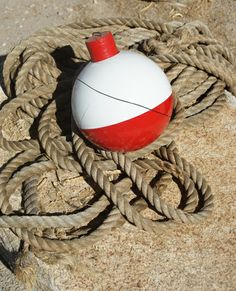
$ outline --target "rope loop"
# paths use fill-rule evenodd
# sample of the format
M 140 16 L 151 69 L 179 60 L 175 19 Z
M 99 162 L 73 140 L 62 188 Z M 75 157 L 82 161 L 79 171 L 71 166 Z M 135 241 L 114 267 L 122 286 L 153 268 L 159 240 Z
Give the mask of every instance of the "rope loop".
M 0 227 L 9 229 L 36 251 L 63 252 L 76 250 L 95 242 L 110 230 L 122 226 L 124 222 L 128 221 L 142 230 L 154 233 L 164 232 L 183 223 L 197 223 L 208 217 L 213 207 L 213 197 L 210 187 L 205 179 L 197 169 L 180 156 L 174 140 L 181 129 L 198 125 L 215 115 L 225 104 L 225 88 L 236 95 L 235 66 L 235 57 L 224 45 L 214 39 L 208 28 L 200 22 L 181 23 L 177 22 L 159 23 L 147 20 L 119 18 L 85 21 L 43 30 L 24 40 L 9 53 L 4 64 L 3 72 L 5 91 L 9 98 L 0 113 L 0 147 L 15 154 L 3 168 L 0 173 Z M 171 83 L 175 98 L 174 110 L 169 126 L 157 140 L 143 149 L 127 153 L 111 152 L 95 148 L 83 137 L 74 124 L 71 116 L 70 99 L 74 78 L 89 59 L 84 40 L 97 30 L 102 31 L 109 30 L 113 33 L 119 50 L 135 50 L 143 53 L 161 66 Z M 73 206 L 68 210 L 46 212 L 41 196 L 42 176 L 51 171 L 67 173 L 76 176 L 83 183 L 87 183 L 88 194 L 82 206 Z M 6 138 L 4 122 L 11 115 L 30 122 L 29 138 L 24 140 L 14 140 Z M 171 183 L 176 183 L 181 194 L 180 202 L 175 206 L 165 200 L 162 195 Z M 11 202 L 19 187 L 22 198 L 21 204 L 16 210 Z M 153 220 L 146 217 L 144 212 L 148 208 L 152 209 L 157 217 Z M 77 193 L 78 198 L 83 195 L 82 188 Z

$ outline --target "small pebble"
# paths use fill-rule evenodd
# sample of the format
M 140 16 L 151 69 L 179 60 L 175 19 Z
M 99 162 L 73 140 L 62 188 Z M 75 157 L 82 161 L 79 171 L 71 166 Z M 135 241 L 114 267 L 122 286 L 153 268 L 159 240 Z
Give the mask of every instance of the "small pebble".
M 68 7 L 67 9 L 66 7 L 67 12 L 73 12 L 73 8 L 72 7 Z

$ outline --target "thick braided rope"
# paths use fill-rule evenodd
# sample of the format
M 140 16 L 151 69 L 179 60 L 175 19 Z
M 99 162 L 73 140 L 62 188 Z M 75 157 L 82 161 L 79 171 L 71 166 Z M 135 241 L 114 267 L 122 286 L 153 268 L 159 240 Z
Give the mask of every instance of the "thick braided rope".
M 109 158 L 112 158 L 132 180 L 146 199 L 154 206 L 156 210 L 167 218 L 172 219 L 186 223 L 189 222 L 194 223 L 198 221 L 209 213 L 209 209 L 213 206 L 208 202 L 212 202 L 212 197 L 210 193 L 211 200 L 208 196 L 210 191 L 208 188 L 207 194 L 203 191 L 202 196 L 208 195 L 204 199 L 205 203 L 207 201 L 201 209 L 199 209 L 199 212 L 191 214 L 167 205 L 155 192 L 151 186 L 147 183 L 135 164 L 131 162 L 129 158 L 121 153 L 113 152 L 103 152 L 104 155 Z M 158 164 L 159 168 L 170 174 L 172 174 L 180 179 L 181 182 L 182 178 L 180 175 L 181 171 L 178 169 L 178 165 L 171 165 L 164 162 L 155 160 L 154 162 Z M 191 183 L 189 179 L 184 179 L 184 186 L 188 183 L 188 187 Z M 193 185 L 191 185 L 191 191 L 195 191 Z M 187 195 L 189 198 L 191 194 L 188 193 Z M 188 178 L 186 175 L 184 178 Z
M 24 181 L 22 189 L 23 196 L 22 194 L 23 206 L 24 210 L 25 208 L 25 213 L 28 214 L 39 214 L 40 212 L 37 194 L 36 194 L 38 182 L 37 176 L 32 176 Z
M 95 242 L 108 231 L 123 224 L 127 220 L 141 229 L 154 233 L 165 231 L 179 222 L 186 223 L 195 223 L 208 216 L 212 209 L 213 199 L 210 188 L 204 178 L 195 168 L 179 155 L 173 140 L 183 127 L 194 126 L 216 114 L 225 103 L 224 88 L 235 94 L 236 90 L 235 77 L 235 58 L 227 48 L 214 39 L 207 28 L 200 24 L 183 24 L 179 22 L 159 23 L 145 20 L 116 18 L 118 19 L 98 19 L 44 30 L 21 42 L 7 57 L 3 70 L 5 88 L 10 100 L 3 106 L 0 116 L 0 146 L 6 150 L 20 153 L 7 164 L 0 174 L 0 207 L 2 214 L 0 218 L 0 227 L 10 229 L 35 249 L 50 251 L 64 251 L 75 250 Z M 92 32 L 112 30 L 119 49 L 129 49 L 138 50 L 148 55 L 163 68 L 172 85 L 175 98 L 173 115 L 169 126 L 159 138 L 146 148 L 125 154 L 98 150 L 84 140 L 73 124 L 71 129 L 69 122 L 71 118 L 70 103 L 71 90 L 75 74 L 81 69 L 89 58 L 84 41 Z M 85 172 L 95 181 L 100 188 L 94 195 L 95 200 L 81 211 L 67 214 L 41 214 L 37 191 L 37 185 L 42 172 L 52 171 L 57 168 L 77 173 L 85 177 Z M 4 119 L 10 114 L 16 114 L 22 118 L 29 117 L 38 120 L 36 139 L 17 141 L 9 141 L 4 136 Z M 161 199 L 161 194 L 173 178 L 178 180 L 185 190 L 185 196 L 181 202 L 182 209 L 170 206 Z M 17 188 L 22 186 L 23 215 L 12 211 L 10 200 Z M 77 234 L 66 239 L 50 237 L 49 232 L 56 228 L 65 229 L 77 228 Z M 165 221 L 153 221 L 146 218 L 139 212 L 150 204 Z M 156 188 L 151 187 L 147 176 L 148 168 L 160 176 L 156 183 Z M 187 44 L 181 42 L 181 35 L 190 29 L 195 38 Z M 115 182 L 110 174 L 115 170 L 120 178 Z M 37 229 L 43 230 L 43 237 L 39 236 Z M 132 200 L 133 195 L 138 195 L 138 199 Z M 131 191 L 132 185 L 138 189 Z

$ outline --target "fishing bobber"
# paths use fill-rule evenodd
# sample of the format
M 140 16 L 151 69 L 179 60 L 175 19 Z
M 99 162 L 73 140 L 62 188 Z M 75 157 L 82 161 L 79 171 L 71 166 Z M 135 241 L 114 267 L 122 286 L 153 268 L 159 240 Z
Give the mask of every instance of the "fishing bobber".
M 146 146 L 158 138 L 169 123 L 172 112 L 173 105 L 172 90 L 169 82 L 166 76 L 162 70 L 156 63 L 140 53 L 132 51 L 118 51 L 111 32 L 105 32 L 101 33 L 96 33 L 85 42 L 91 57 L 91 60 L 79 74 L 74 85 L 72 95 L 72 109 L 73 117 L 78 127 L 85 136 L 93 143 L 99 147 L 105 149 L 124 152 L 136 150 Z

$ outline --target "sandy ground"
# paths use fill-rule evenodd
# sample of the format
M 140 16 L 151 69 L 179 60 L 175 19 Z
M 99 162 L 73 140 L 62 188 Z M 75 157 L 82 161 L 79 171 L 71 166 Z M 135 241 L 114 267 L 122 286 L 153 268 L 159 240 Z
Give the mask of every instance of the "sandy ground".
M 39 278 L 44 283 L 36 290 L 187 290 L 236 290 L 236 258 L 235 253 L 236 223 L 235 219 L 236 169 L 235 165 L 236 117 L 235 111 L 236 105 L 235 99 L 231 97 L 228 101 L 228 106 L 212 119 L 198 128 L 188 131 L 183 131 L 179 136 L 177 142 L 181 155 L 190 161 L 204 174 L 212 188 L 215 198 L 215 209 L 213 214 L 207 221 L 195 226 L 182 226 L 168 234 L 158 236 L 143 232 L 127 224 L 122 228 L 113 232 L 94 245 L 78 252 L 70 266 L 64 262 L 51 266 L 41 262 L 37 270 Z M 236 1 L 230 0 L 211 0 L 160 1 L 156 3 L 134 0 L 87 0 L 44 0 L 40 1 L 30 0 L 0 0 L 0 55 L 4 56 L 9 50 L 21 40 L 39 29 L 93 17 L 138 17 L 159 20 L 169 20 L 182 21 L 199 20 L 207 24 L 215 36 L 229 47 L 236 53 Z M 3 272 L 0 273 L 0 290 L 19 290 L 15 287 L 10 287 Z M 8 159 L 9 154 L 0 150 L 1 164 Z

